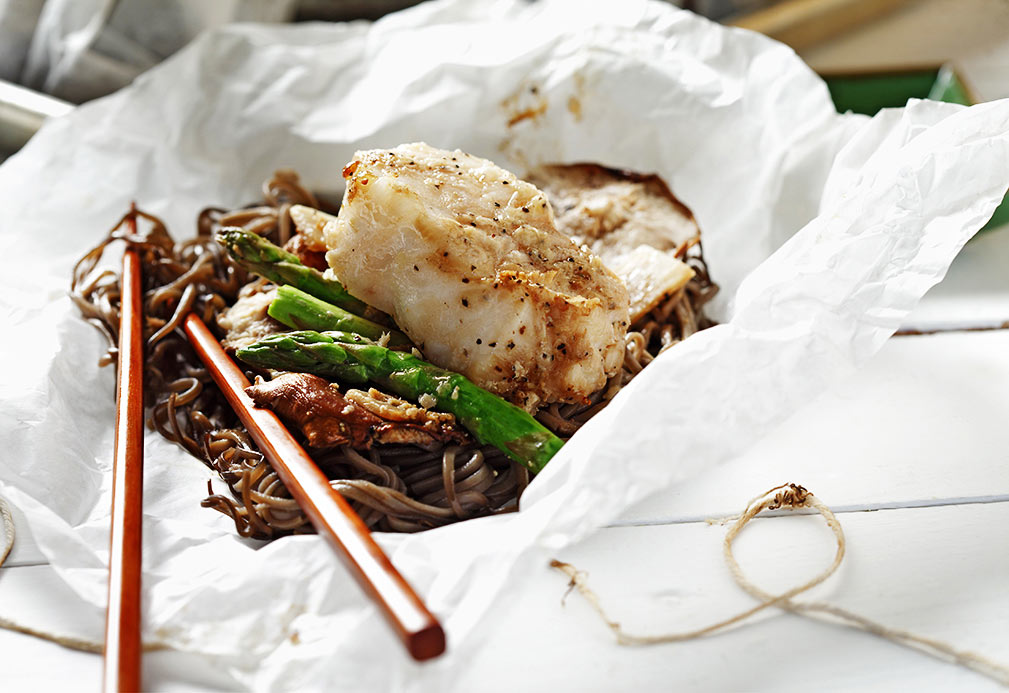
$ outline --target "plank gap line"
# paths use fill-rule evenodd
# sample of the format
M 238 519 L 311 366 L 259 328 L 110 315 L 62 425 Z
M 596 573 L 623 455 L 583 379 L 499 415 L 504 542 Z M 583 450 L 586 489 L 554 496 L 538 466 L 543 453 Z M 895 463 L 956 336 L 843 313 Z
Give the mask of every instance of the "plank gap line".
M 980 504 L 1009 503 L 1009 493 L 981 496 L 944 498 L 843 505 L 828 505 L 835 514 L 943 507 Z M 641 526 L 651 526 L 674 525 L 717 522 L 723 518 L 732 516 L 732 512 L 700 515 L 687 515 L 680 517 L 673 516 L 664 518 L 623 520 L 605 525 L 604 528 L 623 528 Z M 801 510 L 780 510 L 762 513 L 760 518 L 786 517 L 801 514 L 816 514 L 816 510 L 805 509 Z

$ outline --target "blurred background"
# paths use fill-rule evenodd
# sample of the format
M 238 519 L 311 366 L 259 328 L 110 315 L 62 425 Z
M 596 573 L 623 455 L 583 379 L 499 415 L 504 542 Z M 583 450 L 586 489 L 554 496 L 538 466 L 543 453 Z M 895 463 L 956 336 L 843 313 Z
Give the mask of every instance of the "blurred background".
M 934 98 L 968 104 L 1009 96 L 1009 0 L 677 0 L 672 3 L 721 22 L 762 32 L 791 46 L 826 79 L 838 109 L 872 114 L 881 107 L 903 105 L 908 98 Z M 0 161 L 21 147 L 47 116 L 62 114 L 74 105 L 111 93 L 184 46 L 200 32 L 229 22 L 373 21 L 386 14 L 418 3 L 408 0 L 105 0 L 0 0 Z

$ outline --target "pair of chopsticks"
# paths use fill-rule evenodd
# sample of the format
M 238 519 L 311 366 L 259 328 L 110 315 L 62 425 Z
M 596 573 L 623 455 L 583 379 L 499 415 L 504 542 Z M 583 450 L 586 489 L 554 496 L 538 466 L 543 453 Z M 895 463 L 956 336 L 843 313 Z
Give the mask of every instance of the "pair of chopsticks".
M 436 657 L 445 651 L 445 635 L 441 625 L 371 537 L 370 531 L 272 411 L 257 408 L 244 390 L 251 384 L 199 317 L 190 313 L 183 324 L 187 337 L 244 425 L 320 535 L 333 547 L 364 591 L 370 596 L 413 658 L 420 661 Z M 117 377 L 116 432 L 114 452 L 108 602 L 103 670 L 104 692 L 141 690 L 140 596 L 141 592 L 143 443 L 143 346 L 141 263 L 138 251 L 128 247 L 124 254 L 121 287 L 121 316 Z M 126 221 L 130 236 L 136 235 L 136 217 L 132 213 Z
M 224 351 L 220 344 L 200 318 L 191 312 L 184 321 L 184 329 L 192 345 L 259 448 L 318 532 L 333 548 L 360 585 L 377 605 L 412 657 L 420 661 L 439 656 L 445 650 L 445 635 L 439 623 L 373 539 L 368 528 L 343 497 L 330 486 L 328 479 L 272 411 L 258 408 L 244 390 L 251 385 L 242 371 Z

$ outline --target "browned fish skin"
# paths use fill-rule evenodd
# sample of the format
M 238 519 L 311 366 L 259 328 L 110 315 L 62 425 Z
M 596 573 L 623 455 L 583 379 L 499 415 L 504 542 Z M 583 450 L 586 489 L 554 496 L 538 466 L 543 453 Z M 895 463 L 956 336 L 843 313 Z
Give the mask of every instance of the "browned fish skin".
M 344 171 L 347 187 L 337 220 L 324 227 L 330 267 L 353 295 L 390 314 L 433 363 L 462 373 L 481 386 L 533 411 L 544 402 L 577 402 L 600 388 L 621 365 L 628 318 L 628 294 L 622 282 L 597 259 L 557 231 L 549 203 L 539 190 L 490 162 L 458 151 L 444 151 L 419 143 L 390 149 L 359 152 Z

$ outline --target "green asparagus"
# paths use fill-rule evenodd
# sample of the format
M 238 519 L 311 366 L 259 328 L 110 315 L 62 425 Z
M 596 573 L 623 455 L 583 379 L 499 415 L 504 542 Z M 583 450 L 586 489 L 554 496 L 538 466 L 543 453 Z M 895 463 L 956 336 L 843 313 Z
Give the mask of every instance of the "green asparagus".
M 563 444 L 562 440 L 540 424 L 528 413 L 479 387 L 461 375 L 430 364 L 406 352 L 392 351 L 358 335 L 335 331 L 323 333 L 302 331 L 272 335 L 237 351 L 238 359 L 256 367 L 308 372 L 357 384 L 372 381 L 401 397 L 418 402 L 426 395 L 434 399 L 434 408 L 454 414 L 459 422 L 481 443 L 494 445 L 511 458 L 538 473 Z
M 367 304 L 351 295 L 340 282 L 325 277 L 321 271 L 303 265 L 297 256 L 284 250 L 263 237 L 236 227 L 227 227 L 218 231 L 215 239 L 228 250 L 232 258 L 247 270 L 282 285 L 291 285 L 313 296 L 357 315 L 363 315 L 368 309 Z
M 388 345 L 393 346 L 408 346 L 412 343 L 405 334 L 353 314 L 339 307 L 316 298 L 293 286 L 282 285 L 278 287 L 276 298 L 271 303 L 268 310 L 269 315 L 280 322 L 296 330 L 314 330 L 319 331 L 336 330 L 354 333 L 377 341 L 385 332 L 390 335 Z

